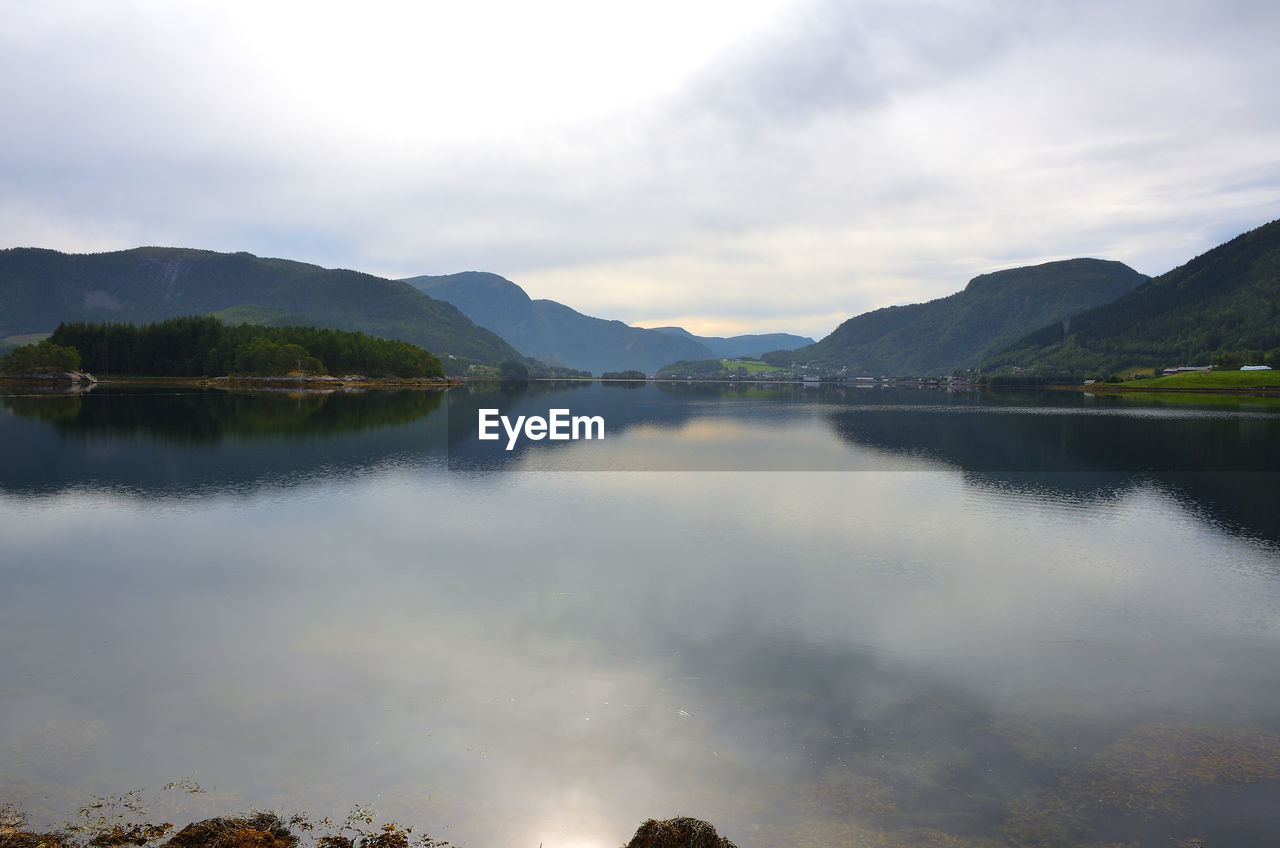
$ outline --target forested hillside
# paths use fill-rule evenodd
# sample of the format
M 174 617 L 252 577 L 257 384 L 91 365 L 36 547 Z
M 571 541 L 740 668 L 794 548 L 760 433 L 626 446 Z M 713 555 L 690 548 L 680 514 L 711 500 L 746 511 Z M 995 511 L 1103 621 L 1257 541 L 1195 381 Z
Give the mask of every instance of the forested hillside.
M 1077 315 L 1068 322 L 1045 326 L 1014 344 L 984 365 L 986 371 L 1027 373 L 1047 377 L 1076 378 L 1107 375 L 1132 370 L 1270 359 L 1280 350 L 1280 220 L 1243 234 L 1154 279 L 1113 303 Z
M 185 315 L 209 314 L 236 307 L 247 308 L 248 314 L 272 316 L 264 323 L 305 323 L 406 341 L 434 352 L 452 370 L 469 361 L 492 364 L 525 358 L 494 333 L 477 326 L 452 305 L 430 297 L 404 283 L 347 270 L 333 270 L 288 260 L 259 258 L 247 253 L 226 254 L 194 249 L 148 247 L 100 254 L 70 254 L 31 248 L 0 250 L 0 336 L 51 332 L 60 322 L 150 322 Z
M 636 368 L 651 373 L 672 360 L 709 358 L 714 355 L 710 349 L 693 339 L 630 326 L 622 322 L 587 316 L 555 301 L 531 299 L 520 286 L 498 275 L 480 272 L 463 272 L 444 276 L 419 276 L 404 281 L 431 295 L 454 304 L 476 323 L 495 332 L 523 353 L 549 363 L 565 365 L 595 373 Z
M 946 375 L 979 365 L 1012 342 L 1049 322 L 1059 322 L 1094 305 L 1109 302 L 1144 282 L 1148 278 L 1121 263 L 1094 259 L 1075 259 L 984 274 L 971 280 L 963 291 L 926 303 L 884 308 L 848 319 L 819 343 L 786 354 L 764 357 L 774 365 L 783 360 L 812 363 L 831 369 L 844 368 L 859 375 L 905 377 Z
M 401 341 L 377 338 L 359 333 L 307 327 L 267 327 L 245 324 L 230 326 L 205 315 L 169 319 L 142 326 L 120 323 L 92 324 L 81 322 L 59 325 L 45 344 L 78 350 L 81 368 L 97 374 L 126 374 L 156 376 L 278 375 L 292 373 L 348 375 L 355 374 L 369 377 L 438 378 L 445 376 L 439 359 L 422 348 Z

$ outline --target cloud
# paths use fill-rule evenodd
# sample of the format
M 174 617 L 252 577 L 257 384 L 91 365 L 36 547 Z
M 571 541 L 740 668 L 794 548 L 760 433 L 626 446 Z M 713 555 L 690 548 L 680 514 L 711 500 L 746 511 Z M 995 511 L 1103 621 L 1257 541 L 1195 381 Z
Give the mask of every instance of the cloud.
M 521 277 L 549 295 L 616 317 L 655 312 L 685 292 L 670 314 L 704 311 L 746 326 L 769 312 L 784 328 L 824 334 L 814 317 L 942 296 L 958 290 L 970 276 L 999 268 L 1084 255 L 1121 259 L 1148 273 L 1161 273 L 1217 242 L 1204 225 L 1227 237 L 1273 218 L 1276 196 L 1266 181 L 1245 194 L 1219 186 L 1240 184 L 1257 168 L 1274 168 L 1268 149 L 1276 140 L 1275 116 L 1258 118 L 1269 98 L 1262 76 L 1232 53 L 1258 45 L 1258 15 L 1275 15 L 1256 5 L 1225 21 L 1190 3 L 1151 17 L 1104 7 L 1046 4 L 1029 11 L 979 5 L 817 4 L 790 18 L 789 29 L 728 55 L 628 139 L 631 183 L 617 194 L 634 214 L 609 209 L 593 220 L 593 234 L 608 237 L 614 221 L 661 241 L 644 257 L 574 258 L 572 267 L 552 266 Z M 1222 131 L 1227 126 L 1251 126 L 1246 133 Z
M 879 306 L 945 296 L 992 269 L 1081 255 L 1123 260 L 1146 273 L 1161 273 L 1228 237 L 1274 218 L 1280 119 L 1269 84 L 1280 70 L 1266 37 L 1280 25 L 1280 12 L 1265 3 L 857 2 L 662 3 L 616 14 L 567 0 L 537 9 L 491 3 L 461 9 L 373 3 L 357 14 L 338 6 L 139 3 L 120 7 L 59 3 L 20 8 L 0 39 L 0 106 L 13 118 L 0 165 L 0 214 L 14 243 L 78 250 L 167 243 L 280 256 L 394 276 L 488 269 L 589 314 L 635 321 L 678 315 L 694 324 L 824 335 L 844 317 Z
M 993 61 L 1007 47 L 1011 19 L 993 14 L 985 4 L 903 3 L 866 2 L 858 3 L 821 2 L 802 5 L 779 35 L 727 59 L 704 83 L 698 98 L 747 123 L 764 125 L 763 129 L 788 125 L 824 114 L 861 112 L 883 106 L 906 90 L 935 83 L 941 77 L 955 78 Z

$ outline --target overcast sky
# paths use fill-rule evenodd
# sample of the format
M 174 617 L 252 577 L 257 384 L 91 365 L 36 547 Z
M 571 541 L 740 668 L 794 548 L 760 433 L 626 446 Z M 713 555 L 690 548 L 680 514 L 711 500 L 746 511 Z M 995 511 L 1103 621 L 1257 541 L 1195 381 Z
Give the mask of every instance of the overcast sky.
M 0 244 L 84 252 L 152 245 L 247 251 L 395 277 L 489 270 L 585 313 L 646 326 L 674 323 L 708 335 L 780 330 L 821 337 L 846 318 L 877 307 L 944 297 L 985 271 L 1083 255 L 1120 260 L 1147 274 L 1159 274 L 1239 233 L 1280 217 L 1280 9 L 1276 2 L 1060 0 L 752 0 L 327 2 L 134 0 L 0 0 Z

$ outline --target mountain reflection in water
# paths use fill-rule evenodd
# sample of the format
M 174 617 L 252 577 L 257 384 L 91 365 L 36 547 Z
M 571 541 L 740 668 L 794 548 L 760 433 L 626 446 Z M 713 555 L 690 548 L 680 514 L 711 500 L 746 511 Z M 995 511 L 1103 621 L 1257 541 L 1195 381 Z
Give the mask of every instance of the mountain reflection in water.
M 1153 406 L 1060 394 L 950 395 L 940 392 L 534 384 L 523 389 L 474 386 L 460 392 L 310 396 L 91 392 L 76 399 L 0 397 L 0 526 L 4 527 L 0 629 L 0 796 L 56 821 L 94 792 L 107 795 L 191 776 L 211 791 L 161 803 L 160 814 L 185 820 L 254 804 L 340 816 L 355 801 L 462 845 L 619 845 L 643 818 L 687 814 L 706 818 L 743 848 L 789 843 L 965 846 L 1143 844 L 1270 845 L 1280 821 L 1280 535 L 1272 518 L 1277 414 L 1269 409 Z M 475 441 L 476 408 L 540 414 L 555 406 L 607 417 L 607 439 L 591 444 L 530 443 L 496 455 Z M 1179 444 L 1197 449 L 1160 463 Z

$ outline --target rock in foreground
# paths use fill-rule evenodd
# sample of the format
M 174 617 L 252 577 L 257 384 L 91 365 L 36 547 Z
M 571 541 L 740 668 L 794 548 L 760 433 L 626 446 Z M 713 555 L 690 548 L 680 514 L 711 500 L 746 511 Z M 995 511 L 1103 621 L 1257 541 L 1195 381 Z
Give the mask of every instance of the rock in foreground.
M 215 818 L 187 825 L 167 842 L 163 848 L 295 848 L 299 840 L 278 817 L 271 813 L 256 813 L 252 815 L 235 818 Z
M 718 834 L 714 826 L 704 821 L 692 818 L 683 817 L 659 821 L 650 819 L 641 825 L 625 848 L 738 848 L 730 840 Z

